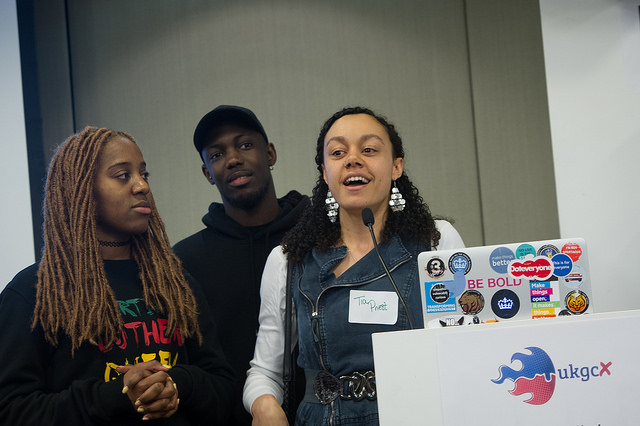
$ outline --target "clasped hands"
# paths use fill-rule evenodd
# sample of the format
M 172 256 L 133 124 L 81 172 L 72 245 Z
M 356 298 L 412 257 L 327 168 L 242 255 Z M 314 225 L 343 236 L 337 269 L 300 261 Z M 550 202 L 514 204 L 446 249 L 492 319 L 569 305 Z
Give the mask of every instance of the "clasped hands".
M 137 412 L 143 415 L 143 420 L 149 420 L 161 418 L 168 418 L 177 411 L 179 402 L 177 386 L 167 372 L 170 368 L 154 360 L 131 365 L 120 366 L 115 370 L 124 375 L 123 379 L 124 383 L 122 393 L 128 396 L 134 407 Z

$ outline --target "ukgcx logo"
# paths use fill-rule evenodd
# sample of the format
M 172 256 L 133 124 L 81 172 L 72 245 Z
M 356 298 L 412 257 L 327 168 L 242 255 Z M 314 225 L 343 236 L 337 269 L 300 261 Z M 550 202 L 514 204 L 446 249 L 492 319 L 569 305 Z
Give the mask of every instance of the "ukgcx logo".
M 498 384 L 502 383 L 507 379 L 512 380 L 516 386 L 509 392 L 513 395 L 531 394 L 530 398 L 523 402 L 534 405 L 540 405 L 546 403 L 552 397 L 555 387 L 556 378 L 554 365 L 549 356 L 542 349 L 535 347 L 527 347 L 531 354 L 517 353 L 513 354 L 511 358 L 511 364 L 515 361 L 520 361 L 522 365 L 522 369 L 516 370 L 503 364 L 499 368 L 500 378 L 491 381 Z
M 611 376 L 610 368 L 613 362 L 601 362 L 597 365 L 589 366 L 575 366 L 571 363 L 565 368 L 556 369 L 549 355 L 539 347 L 526 347 L 530 354 L 517 352 L 512 355 L 511 362 L 519 361 L 522 367 L 518 370 L 502 364 L 498 369 L 500 376 L 491 382 L 501 384 L 508 379 L 514 382 L 514 387 L 508 392 L 515 396 L 530 394 L 531 396 L 523 402 L 533 405 L 542 405 L 549 401 L 554 394 L 556 383 L 556 377 L 561 380 L 568 380 L 577 379 L 584 383 L 593 378 L 599 378 L 605 375 Z

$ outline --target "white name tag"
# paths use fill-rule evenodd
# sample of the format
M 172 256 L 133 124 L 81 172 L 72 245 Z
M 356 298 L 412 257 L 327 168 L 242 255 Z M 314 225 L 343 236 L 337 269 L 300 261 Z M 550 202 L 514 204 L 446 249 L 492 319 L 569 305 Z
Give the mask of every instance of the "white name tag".
M 392 325 L 397 322 L 398 314 L 398 298 L 395 292 L 350 290 L 349 315 L 349 323 L 378 324 Z

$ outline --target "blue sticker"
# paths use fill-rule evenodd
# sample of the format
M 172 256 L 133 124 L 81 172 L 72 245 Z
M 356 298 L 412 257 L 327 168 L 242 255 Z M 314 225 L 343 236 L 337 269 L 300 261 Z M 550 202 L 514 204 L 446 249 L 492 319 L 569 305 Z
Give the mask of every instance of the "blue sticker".
M 531 296 L 531 302 L 534 303 L 550 302 L 551 300 L 551 296 L 549 295 L 538 295 L 534 296 Z
M 425 291 L 428 296 L 426 299 L 427 303 L 426 310 L 427 313 L 440 312 L 455 312 L 457 308 L 456 300 L 451 295 L 445 284 L 449 282 L 445 281 L 444 282 L 428 283 L 424 283 L 425 287 Z
M 536 256 L 536 252 L 533 246 L 529 244 L 521 244 L 516 250 L 516 257 L 519 259 L 523 259 L 528 255 L 530 255 L 534 257 Z
M 568 275 L 572 271 L 573 267 L 573 262 L 569 256 L 563 253 L 560 253 L 553 256 L 552 260 L 554 267 L 554 274 L 558 277 L 564 277 Z
M 510 262 L 515 259 L 514 253 L 509 249 L 505 247 L 498 247 L 490 253 L 489 261 L 491 268 L 496 272 L 500 274 L 507 274 L 507 268 Z
M 520 301 L 517 295 L 513 291 L 506 289 L 501 289 L 494 294 L 491 301 L 492 310 L 497 317 L 504 319 L 512 318 L 518 313 L 520 305 Z
M 536 289 L 551 288 L 550 282 L 546 281 L 545 282 L 541 282 L 531 281 L 530 284 L 530 288 L 532 289 Z
M 539 248 L 537 254 L 539 256 L 548 257 L 546 258 L 551 258 L 559 252 L 558 248 L 553 245 L 549 244 L 546 244 Z
M 472 265 L 470 257 L 466 253 L 462 252 L 457 252 L 450 257 L 449 262 L 449 268 L 453 273 L 461 271 L 466 275 L 470 270 Z
M 456 271 L 454 275 L 454 279 L 452 281 L 448 281 L 442 282 L 450 293 L 450 297 L 457 298 L 463 293 L 466 288 L 466 281 L 465 277 L 464 272 L 460 271 Z

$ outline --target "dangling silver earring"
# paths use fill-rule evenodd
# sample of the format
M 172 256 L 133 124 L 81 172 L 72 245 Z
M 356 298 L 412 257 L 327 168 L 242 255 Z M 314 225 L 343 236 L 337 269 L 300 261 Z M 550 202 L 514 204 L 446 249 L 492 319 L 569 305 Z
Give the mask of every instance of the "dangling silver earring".
M 273 165 L 269 165 L 269 170 L 272 171 L 274 170 L 274 166 Z
M 327 215 L 332 223 L 335 223 L 337 219 L 339 206 L 332 194 L 330 190 L 329 192 L 328 190 L 325 202 L 325 207 L 327 211 Z
M 389 202 L 390 207 L 393 212 L 403 211 L 405 207 L 406 201 L 402 196 L 398 189 L 396 185 L 396 181 L 394 181 L 393 186 L 391 190 L 391 198 Z

